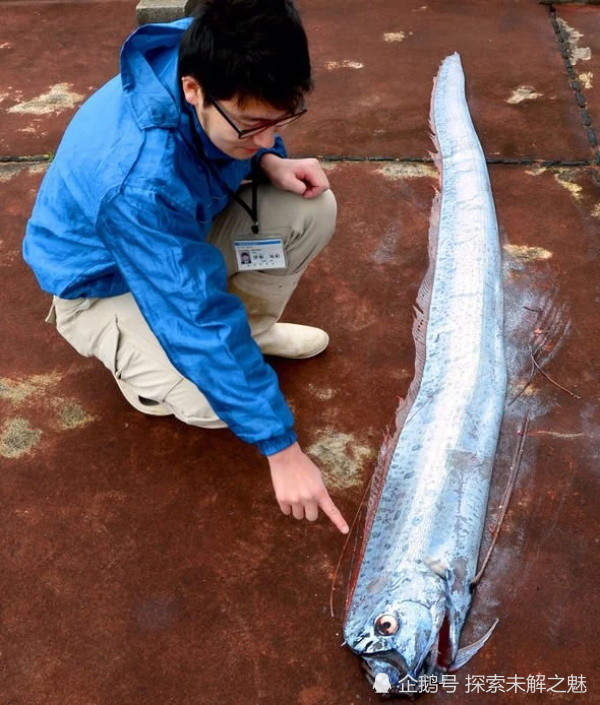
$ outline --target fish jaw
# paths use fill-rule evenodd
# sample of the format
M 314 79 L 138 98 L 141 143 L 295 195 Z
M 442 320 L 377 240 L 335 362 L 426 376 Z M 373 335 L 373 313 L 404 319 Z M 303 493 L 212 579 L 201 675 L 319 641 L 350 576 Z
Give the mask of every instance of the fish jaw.
M 405 692 L 403 684 L 408 678 L 416 683 L 421 674 L 434 672 L 437 664 L 437 648 L 439 637 L 439 631 L 443 624 L 445 613 L 443 601 L 439 601 L 431 607 L 412 601 L 403 601 L 394 609 L 388 605 L 381 614 L 396 615 L 398 626 L 397 632 L 385 636 L 377 632 L 376 625 L 379 615 L 373 616 L 362 632 L 353 640 L 349 632 L 345 633 L 346 643 L 352 651 L 361 656 L 368 680 L 372 683 L 380 673 L 389 678 L 390 692 Z
M 364 670 L 368 682 L 377 692 L 388 693 L 392 693 L 395 688 L 397 688 L 400 681 L 403 676 L 402 673 L 389 662 L 377 657 L 363 657 L 361 664 Z M 382 687 L 384 683 L 387 688 Z
M 423 673 L 429 674 L 431 669 L 418 667 L 408 670 L 404 658 L 394 651 L 381 652 L 375 656 L 363 656 L 361 661 L 368 682 L 378 693 L 386 693 L 391 695 L 398 694 L 406 695 L 412 693 L 419 693 L 421 687 L 419 679 Z

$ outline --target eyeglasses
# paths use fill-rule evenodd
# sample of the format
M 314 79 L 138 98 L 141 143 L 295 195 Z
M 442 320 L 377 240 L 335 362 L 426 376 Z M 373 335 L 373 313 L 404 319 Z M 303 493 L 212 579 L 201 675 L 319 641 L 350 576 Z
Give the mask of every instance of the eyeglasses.
M 298 112 L 276 120 L 265 120 L 256 127 L 247 129 L 242 129 L 238 128 L 231 118 L 215 99 L 213 99 L 210 95 L 206 94 L 208 100 L 217 110 L 235 131 L 238 135 L 238 139 L 242 139 L 250 135 L 255 135 L 263 132 L 272 127 L 281 127 L 287 125 L 296 120 L 307 112 L 307 108 L 303 108 Z

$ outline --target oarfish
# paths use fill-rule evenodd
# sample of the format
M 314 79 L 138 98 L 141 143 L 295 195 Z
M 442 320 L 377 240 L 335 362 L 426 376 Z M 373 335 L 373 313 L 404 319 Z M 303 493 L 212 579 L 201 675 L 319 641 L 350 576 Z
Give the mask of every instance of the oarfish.
M 355 580 L 351 584 L 343 630 L 345 644 L 363 659 L 372 679 L 381 674 L 389 680 L 392 692 L 402 692 L 407 679 L 457 668 L 482 646 L 490 632 L 473 645 L 459 650 L 459 638 L 471 601 L 471 583 L 476 573 L 478 554 L 484 526 L 489 488 L 507 388 L 507 374 L 503 335 L 503 303 L 501 253 L 496 216 L 485 159 L 468 110 L 460 56 L 455 52 L 442 62 L 433 86 L 429 123 L 437 153 L 431 155 L 437 164 L 441 187 L 434 195 L 429 234 L 429 267 L 418 294 L 413 331 L 416 349 L 415 376 L 396 418 L 396 432 L 382 454 L 372 482 L 363 544 Z

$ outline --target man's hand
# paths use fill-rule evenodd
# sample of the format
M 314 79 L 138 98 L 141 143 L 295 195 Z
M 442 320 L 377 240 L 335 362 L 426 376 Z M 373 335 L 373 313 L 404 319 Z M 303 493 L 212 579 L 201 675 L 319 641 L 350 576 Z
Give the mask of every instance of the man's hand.
M 268 457 L 272 480 L 277 500 L 283 513 L 289 515 L 291 512 L 296 519 L 307 519 L 312 522 L 317 519 L 320 507 L 342 533 L 348 533 L 349 527 L 330 497 L 323 482 L 320 470 L 301 450 L 297 442 L 293 445 Z
M 306 198 L 314 198 L 330 188 L 329 182 L 318 160 L 314 158 L 296 159 L 284 159 L 268 152 L 260 159 L 260 166 L 266 174 L 273 185 L 278 188 L 296 193 Z

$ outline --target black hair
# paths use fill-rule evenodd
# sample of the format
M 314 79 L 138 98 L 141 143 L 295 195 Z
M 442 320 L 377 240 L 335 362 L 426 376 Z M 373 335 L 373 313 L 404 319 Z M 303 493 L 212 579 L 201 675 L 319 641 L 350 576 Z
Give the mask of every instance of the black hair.
M 292 0 L 202 0 L 193 13 L 194 20 L 183 35 L 179 48 L 179 77 L 190 75 L 196 79 L 205 93 L 204 107 L 207 107 L 206 93 L 216 100 L 230 100 L 235 94 L 242 109 L 251 100 L 267 103 L 279 110 L 294 113 L 302 105 L 304 94 L 313 89 L 307 38 L 297 9 Z

